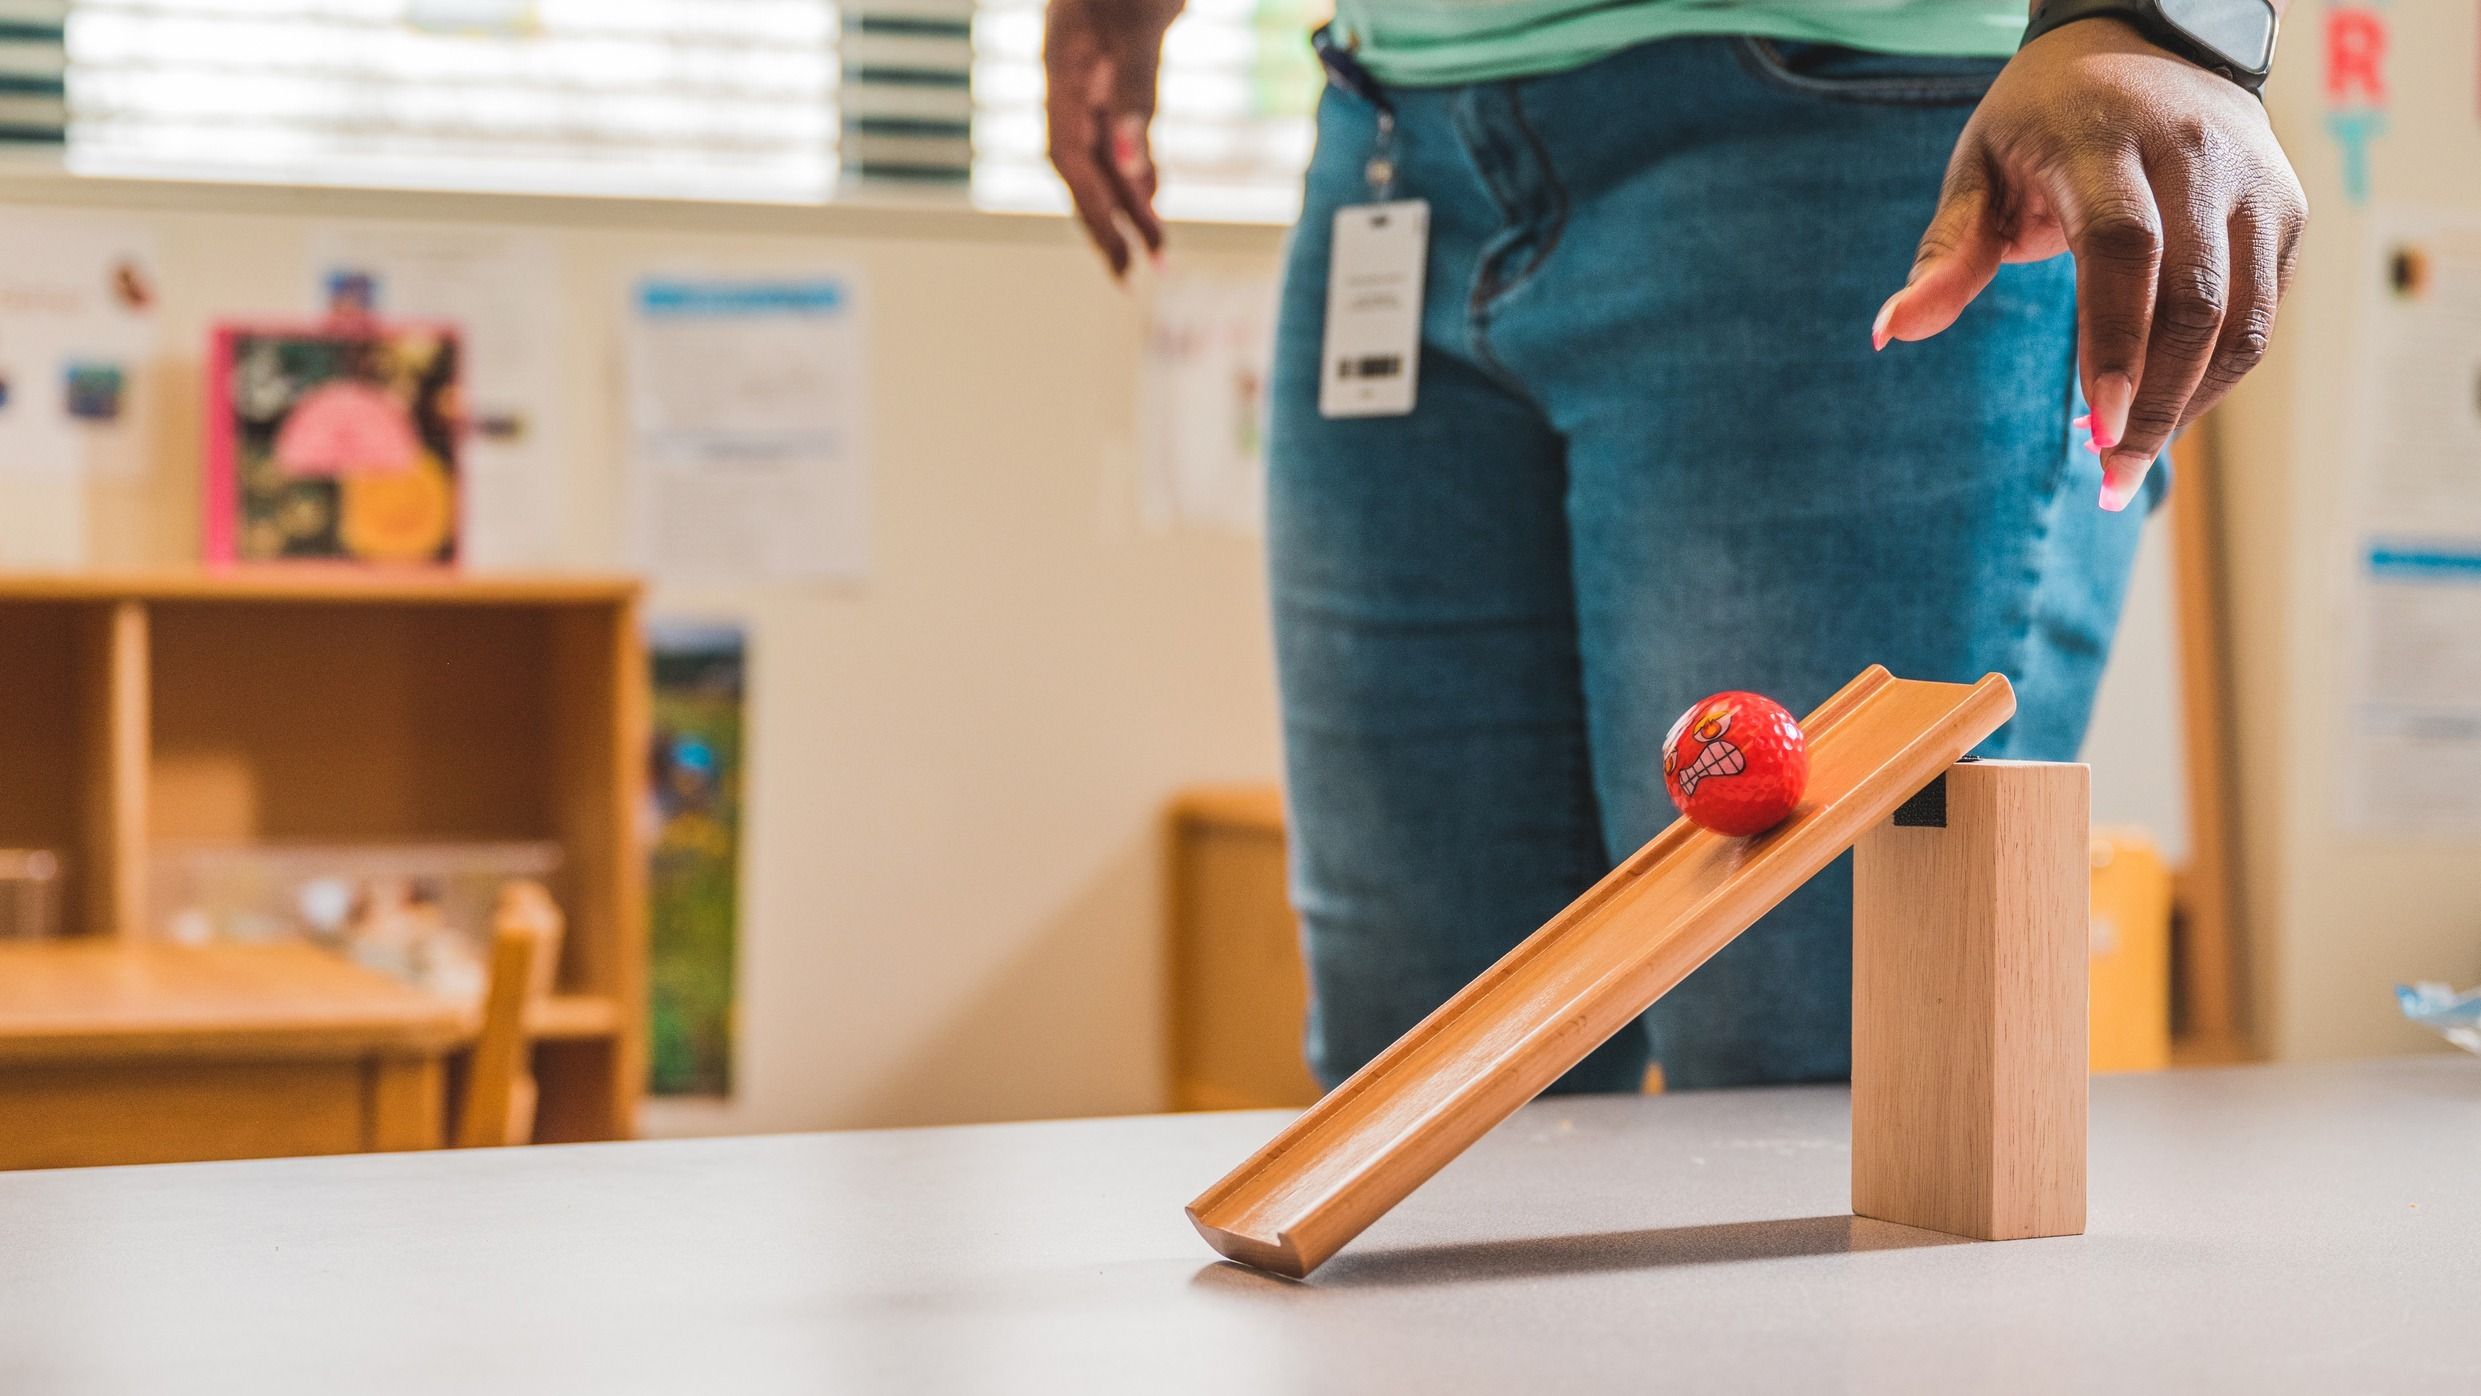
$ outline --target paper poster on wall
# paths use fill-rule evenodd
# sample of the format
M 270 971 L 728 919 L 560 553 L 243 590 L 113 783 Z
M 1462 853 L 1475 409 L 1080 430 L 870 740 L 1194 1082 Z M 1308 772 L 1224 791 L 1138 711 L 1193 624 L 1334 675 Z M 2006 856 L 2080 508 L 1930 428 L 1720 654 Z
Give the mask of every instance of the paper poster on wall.
M 157 256 L 153 237 L 140 223 L 100 216 L 13 207 L 0 212 L 0 473 L 74 475 L 142 470 L 158 330 Z
M 565 560 L 561 377 L 565 316 L 557 246 L 547 234 L 502 229 L 339 224 L 312 236 L 313 293 L 318 311 L 440 322 L 460 327 L 468 427 L 463 442 L 464 563 L 482 568 L 555 565 Z
M 739 877 L 745 737 L 746 647 L 742 631 L 732 626 L 657 622 L 649 637 L 653 690 L 650 794 L 654 806 L 649 875 L 649 1088 L 655 1095 L 728 1096 L 732 1088 L 739 925 Z
M 2362 366 L 2360 438 L 2368 449 L 2362 501 L 2367 521 L 2377 527 L 2481 534 L 2481 217 L 2381 211 L 2374 220 L 2375 252 L 2363 276 L 2367 352 L 2357 357 Z
M 2347 781 L 2345 810 L 2351 827 L 2360 832 L 2407 834 L 2481 833 L 2481 535 L 2459 538 L 2375 538 L 2365 541 L 2352 619 L 2354 648 L 2346 654 L 2359 682 L 2347 735 L 2337 742 Z
M 1255 535 L 1263 529 L 1265 498 L 1265 422 L 1277 290 L 1266 277 L 1218 278 L 1184 276 L 1163 280 L 1154 294 L 1141 372 L 1140 399 L 1141 514 L 1150 528 L 1193 526 Z
M 627 525 L 632 557 L 653 574 L 669 580 L 858 580 L 865 572 L 868 537 L 864 357 L 857 282 L 847 275 L 659 276 L 641 280 L 632 291 L 625 347 L 630 474 Z
M 2481 832 L 2481 217 L 2381 210 L 2362 275 L 2364 296 L 2360 385 L 2350 437 L 2361 455 L 2351 463 L 2356 514 L 2343 654 L 2351 735 L 2342 752 L 2346 823 L 2356 831 L 2413 835 Z

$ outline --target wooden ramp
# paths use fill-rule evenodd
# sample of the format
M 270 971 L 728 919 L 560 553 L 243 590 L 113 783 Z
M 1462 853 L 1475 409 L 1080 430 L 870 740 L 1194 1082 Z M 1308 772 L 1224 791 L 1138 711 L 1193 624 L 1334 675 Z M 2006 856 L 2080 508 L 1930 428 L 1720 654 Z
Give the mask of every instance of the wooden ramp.
M 1188 1216 L 1211 1245 L 1231 1260 L 1297 1278 L 1313 1270 L 1472 1143 L 1608 1039 L 2007 720 L 2015 710 L 2012 688 L 1996 673 L 1970 686 L 1898 680 L 1874 665 L 1805 719 L 1812 768 L 1805 800 L 1790 820 L 1767 834 L 1738 840 L 1676 822 L 1189 1206 Z

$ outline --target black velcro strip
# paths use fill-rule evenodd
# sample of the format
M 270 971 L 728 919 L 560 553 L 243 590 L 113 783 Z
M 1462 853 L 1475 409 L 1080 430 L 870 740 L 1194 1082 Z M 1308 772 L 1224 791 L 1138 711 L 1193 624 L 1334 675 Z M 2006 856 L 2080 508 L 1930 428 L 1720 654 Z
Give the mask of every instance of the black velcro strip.
M 1947 775 L 1943 773 L 1897 808 L 1893 817 L 1894 826 L 1901 827 L 1943 828 L 1947 826 Z

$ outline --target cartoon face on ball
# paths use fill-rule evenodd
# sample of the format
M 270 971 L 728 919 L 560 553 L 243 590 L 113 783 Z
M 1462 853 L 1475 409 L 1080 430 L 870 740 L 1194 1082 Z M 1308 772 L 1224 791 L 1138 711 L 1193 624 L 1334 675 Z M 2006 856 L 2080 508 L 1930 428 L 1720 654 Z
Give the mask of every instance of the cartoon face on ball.
M 1708 777 L 1740 775 L 1747 767 L 1743 751 L 1728 739 L 1736 713 L 1728 705 L 1712 702 L 1689 709 L 1674 725 L 1664 743 L 1664 769 L 1666 777 L 1676 783 L 1683 797 L 1693 798 L 1699 785 Z
M 1805 791 L 1807 771 L 1806 737 L 1788 711 L 1760 694 L 1731 691 L 1716 694 L 1691 706 L 1670 729 L 1661 748 L 1665 785 L 1675 804 L 1692 823 L 1718 833 L 1741 837 L 1765 831 L 1792 815 Z

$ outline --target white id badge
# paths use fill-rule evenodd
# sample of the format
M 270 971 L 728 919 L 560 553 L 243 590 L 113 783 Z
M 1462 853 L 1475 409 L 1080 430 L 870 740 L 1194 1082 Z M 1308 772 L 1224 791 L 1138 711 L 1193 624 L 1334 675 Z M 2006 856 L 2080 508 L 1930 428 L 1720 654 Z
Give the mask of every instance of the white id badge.
M 1326 311 L 1320 398 L 1320 414 L 1328 419 L 1408 415 L 1414 408 L 1429 212 L 1425 199 L 1344 206 L 1335 214 Z

